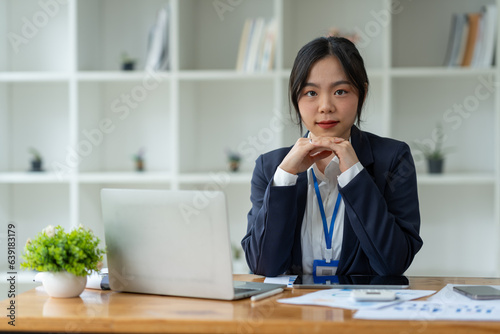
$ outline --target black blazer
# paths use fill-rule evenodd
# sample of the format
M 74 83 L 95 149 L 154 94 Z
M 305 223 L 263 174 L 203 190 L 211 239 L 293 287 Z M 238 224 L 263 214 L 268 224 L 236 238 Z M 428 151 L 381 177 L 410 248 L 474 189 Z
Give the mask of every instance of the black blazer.
M 345 187 L 339 189 L 345 204 L 345 215 L 343 240 L 337 275 L 369 274 L 388 275 L 400 275 L 405 272 L 423 243 L 419 235 L 420 219 L 415 166 L 408 145 L 402 142 L 361 131 L 354 125 L 351 130 L 351 143 L 364 169 Z M 248 215 L 247 233 L 243 239 L 242 244 L 248 264 L 253 273 L 268 276 L 274 276 L 285 273 L 294 274 L 302 274 L 301 227 L 305 210 L 307 191 L 307 172 L 300 173 L 295 186 L 271 187 L 272 179 L 277 168 L 292 147 L 288 147 L 275 150 L 262 155 L 257 159 L 251 183 L 251 197 L 252 207 Z

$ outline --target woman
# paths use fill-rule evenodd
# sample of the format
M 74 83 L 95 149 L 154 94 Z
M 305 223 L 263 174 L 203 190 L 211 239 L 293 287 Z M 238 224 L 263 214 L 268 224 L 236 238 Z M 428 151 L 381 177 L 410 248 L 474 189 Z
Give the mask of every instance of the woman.
M 285 273 L 323 275 L 402 275 L 409 266 L 422 243 L 419 233 L 420 219 L 415 169 L 409 147 L 405 143 L 361 131 L 354 124 L 359 124 L 363 105 L 368 89 L 368 79 L 362 58 L 353 43 L 346 39 L 337 37 L 322 37 L 309 42 L 297 54 L 290 77 L 289 92 L 301 129 L 303 124 L 308 130 L 307 136 L 298 139 L 292 147 L 277 149 L 257 158 L 252 180 L 251 195 L 252 207 L 248 215 L 247 233 L 242 242 L 248 264 L 253 273 L 268 276 L 274 276 Z

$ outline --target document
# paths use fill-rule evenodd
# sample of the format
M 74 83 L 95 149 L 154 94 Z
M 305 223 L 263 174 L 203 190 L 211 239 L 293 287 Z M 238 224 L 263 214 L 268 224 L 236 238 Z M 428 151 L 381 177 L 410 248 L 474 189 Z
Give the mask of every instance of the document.
M 281 276 L 273 277 L 266 277 L 264 281 L 264 283 L 281 284 L 286 284 L 289 288 L 293 287 L 293 284 L 295 280 L 297 277 L 297 275 L 279 275 Z
M 390 290 L 396 292 L 396 300 L 388 302 L 368 301 L 361 302 L 359 301 L 355 301 L 351 296 L 352 289 L 328 289 L 326 290 L 321 290 L 298 297 L 279 299 L 278 302 L 282 303 L 300 305 L 313 305 L 335 307 L 349 309 L 374 309 L 382 307 L 386 307 L 407 301 L 431 295 L 436 292 L 431 290 L 416 290 L 400 289 Z
M 421 301 L 415 301 L 411 302 L 406 302 L 379 309 L 368 309 L 358 310 L 352 317 L 358 319 L 385 320 L 443 320 L 482 321 L 500 321 L 500 307 L 495 305 L 481 304 L 475 303 L 449 304 L 437 302 Z
M 460 285 L 452 284 L 448 284 L 436 294 L 430 297 L 425 301 L 415 301 L 389 305 L 385 308 L 360 310 L 353 315 L 353 318 L 360 319 L 385 320 L 451 320 L 474 321 L 500 321 L 500 300 L 474 300 L 453 291 L 453 287 Z M 493 287 L 500 288 L 500 286 L 494 286 Z

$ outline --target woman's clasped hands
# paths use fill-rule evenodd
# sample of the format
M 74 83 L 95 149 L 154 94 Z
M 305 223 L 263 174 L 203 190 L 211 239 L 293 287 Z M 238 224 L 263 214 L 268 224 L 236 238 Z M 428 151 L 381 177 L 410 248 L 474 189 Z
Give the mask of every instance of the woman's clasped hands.
M 305 171 L 315 163 L 319 163 L 323 160 L 327 160 L 323 167 L 319 169 L 324 171 L 324 168 L 335 155 L 338 157 L 340 170 L 343 173 L 359 161 L 354 149 L 349 141 L 339 137 L 328 137 L 303 138 L 299 138 L 293 147 L 283 160 L 279 167 L 290 174 L 297 174 Z

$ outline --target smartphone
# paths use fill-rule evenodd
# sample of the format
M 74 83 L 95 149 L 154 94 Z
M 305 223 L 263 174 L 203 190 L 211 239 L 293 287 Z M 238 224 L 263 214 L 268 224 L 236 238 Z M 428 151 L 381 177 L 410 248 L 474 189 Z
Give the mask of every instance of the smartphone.
M 396 299 L 396 295 L 394 291 L 388 290 L 372 290 L 369 289 L 365 290 L 351 290 L 351 297 L 356 301 L 391 301 Z
M 481 300 L 500 299 L 500 290 L 489 286 L 483 286 L 479 285 L 477 286 L 457 286 L 453 287 L 453 290 L 468 297 L 472 299 Z

